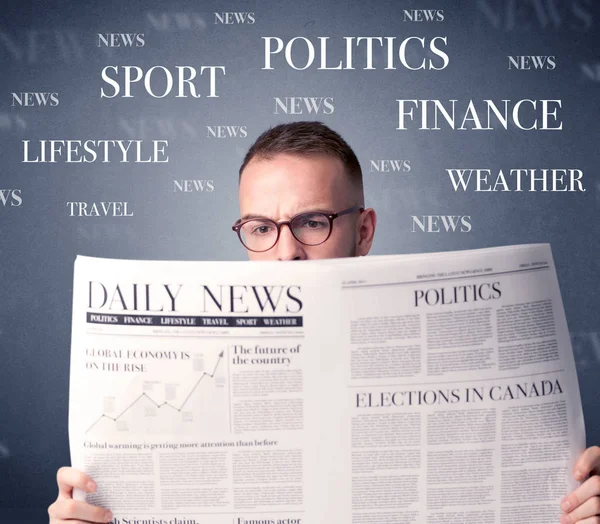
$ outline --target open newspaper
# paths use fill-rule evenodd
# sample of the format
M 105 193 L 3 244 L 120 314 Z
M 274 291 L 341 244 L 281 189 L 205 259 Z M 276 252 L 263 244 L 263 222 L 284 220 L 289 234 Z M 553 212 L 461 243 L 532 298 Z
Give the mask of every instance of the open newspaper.
M 572 351 L 550 246 L 529 245 L 443 253 L 301 262 L 175 262 L 114 260 L 78 257 L 75 264 L 69 420 L 71 463 L 97 480 L 98 492 L 75 497 L 113 510 L 115 524 L 515 524 L 553 524 L 559 521 L 559 500 L 574 487 L 570 469 L 585 444 L 582 412 Z

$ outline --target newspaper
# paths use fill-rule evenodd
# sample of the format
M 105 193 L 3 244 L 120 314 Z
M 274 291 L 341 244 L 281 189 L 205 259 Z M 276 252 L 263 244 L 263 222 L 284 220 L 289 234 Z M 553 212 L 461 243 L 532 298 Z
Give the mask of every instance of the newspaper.
M 69 419 L 71 463 L 96 479 L 98 491 L 89 495 L 77 490 L 75 497 L 113 510 L 114 524 L 500 524 L 549 524 L 559 521 L 561 497 L 576 486 L 570 471 L 586 442 L 573 356 L 550 246 L 545 244 L 417 255 L 389 256 L 298 262 L 177 262 L 112 260 L 78 257 L 75 266 Z

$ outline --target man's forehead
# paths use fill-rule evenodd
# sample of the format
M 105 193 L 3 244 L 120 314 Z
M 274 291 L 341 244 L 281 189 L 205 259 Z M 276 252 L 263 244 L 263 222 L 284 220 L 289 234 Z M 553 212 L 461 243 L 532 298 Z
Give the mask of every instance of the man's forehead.
M 242 174 L 239 190 L 240 208 L 243 215 L 249 214 L 267 216 L 297 213 L 315 210 L 331 211 L 340 202 L 347 200 L 347 183 L 342 164 L 337 158 L 323 155 L 306 157 L 280 154 L 275 157 L 252 159 L 247 165 Z

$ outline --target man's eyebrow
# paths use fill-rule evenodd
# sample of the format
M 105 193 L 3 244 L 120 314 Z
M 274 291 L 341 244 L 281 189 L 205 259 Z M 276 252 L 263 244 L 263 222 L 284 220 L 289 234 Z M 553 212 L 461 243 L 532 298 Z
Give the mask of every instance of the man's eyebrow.
M 319 213 L 330 214 L 333 212 L 329 209 L 323 208 L 310 208 L 305 210 L 299 211 L 292 216 L 296 216 L 305 213 Z M 262 215 L 254 214 L 246 214 L 241 217 L 239 221 L 243 221 L 253 219 L 268 219 L 276 222 L 278 221 L 273 218 Z
M 251 219 L 267 219 L 270 218 L 263 215 L 250 214 L 246 214 L 240 218 L 240 221 L 243 221 Z

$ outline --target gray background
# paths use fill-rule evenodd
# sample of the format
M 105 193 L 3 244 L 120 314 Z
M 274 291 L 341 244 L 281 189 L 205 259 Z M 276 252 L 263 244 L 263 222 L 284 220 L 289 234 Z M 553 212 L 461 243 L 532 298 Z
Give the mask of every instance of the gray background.
M 535 242 L 551 242 L 576 356 L 589 444 L 600 444 L 598 374 L 600 370 L 598 228 L 600 181 L 597 174 L 600 76 L 598 49 L 600 16 L 596 0 L 507 0 L 342 2 L 333 0 L 302 2 L 69 2 L 4 4 L 0 30 L 0 64 L 3 80 L 0 95 L 0 188 L 22 189 L 23 205 L 0 208 L 0 522 L 47 522 L 46 508 L 56 496 L 55 470 L 69 463 L 67 423 L 70 324 L 73 261 L 77 254 L 107 257 L 163 259 L 245 259 L 245 254 L 229 227 L 237 218 L 237 171 L 247 147 L 266 127 L 289 120 L 319 119 L 339 131 L 354 148 L 363 166 L 367 204 L 378 211 L 379 223 L 372 254 L 427 252 Z M 275 71 L 263 71 L 263 37 L 330 36 L 332 63 L 343 36 L 448 37 L 449 66 L 441 71 L 384 70 L 381 58 L 373 71 L 294 71 L 278 56 Z M 458 108 L 472 100 L 562 99 L 563 131 L 528 132 L 517 129 L 486 131 L 397 131 L 397 99 L 458 99 Z M 22 139 L 169 139 L 169 164 L 22 164 Z M 202 98 L 152 98 L 138 85 L 132 98 L 100 99 L 101 71 L 105 65 L 174 66 L 224 65 L 227 76 L 217 78 L 218 99 L 206 98 L 206 79 L 198 82 Z M 491 168 L 581 168 L 586 193 L 454 193 L 445 168 Z M 274 96 L 334 97 L 335 112 L 329 115 L 276 116 Z M 128 201 L 135 214 L 130 218 L 69 218 L 67 201 Z M 446 215 L 471 215 L 471 233 L 411 233 L 411 215 Z M 507 55 L 554 55 L 557 65 L 554 71 L 509 71 Z M 98 32 L 145 33 L 144 48 L 97 48 Z M 61 103 L 56 107 L 11 107 L 11 92 L 57 92 Z M 403 8 L 443 8 L 445 19 L 442 23 L 403 23 Z M 216 189 L 211 193 L 173 193 L 173 179 L 213 179 Z M 408 174 L 368 172 L 371 159 L 409 159 L 412 169 Z M 247 139 L 207 139 L 206 125 L 247 125 Z M 254 25 L 215 25 L 214 11 L 254 12 Z

